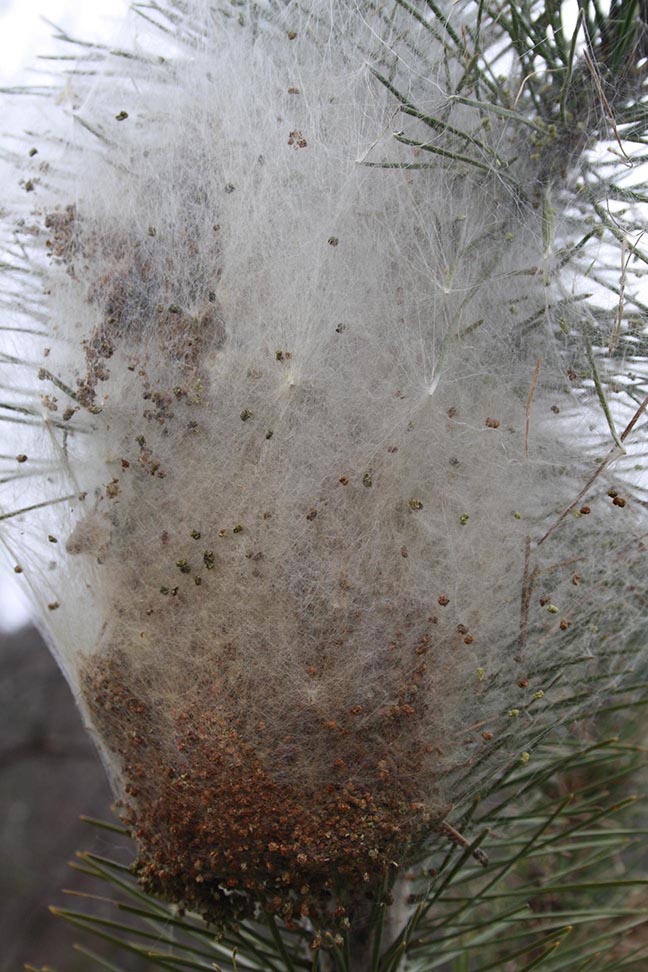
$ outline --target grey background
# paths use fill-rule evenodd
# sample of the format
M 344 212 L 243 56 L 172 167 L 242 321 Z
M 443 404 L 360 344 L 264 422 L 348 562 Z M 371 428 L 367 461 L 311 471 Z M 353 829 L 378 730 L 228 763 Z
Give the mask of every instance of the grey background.
M 58 972 L 79 972 L 90 969 L 90 961 L 72 950 L 72 944 L 83 936 L 47 910 L 52 903 L 75 909 L 81 902 L 61 893 L 62 887 L 100 894 L 110 893 L 104 885 L 94 886 L 89 879 L 70 870 L 67 863 L 79 848 L 128 860 L 131 852 L 126 840 L 90 826 L 79 819 L 82 814 L 115 821 L 110 809 L 112 798 L 100 761 L 82 724 L 69 690 L 41 638 L 33 628 L 0 635 L 0 943 L 0 972 L 20 970 L 26 961 L 38 967 L 45 964 Z M 96 950 L 102 950 L 87 939 L 85 943 Z

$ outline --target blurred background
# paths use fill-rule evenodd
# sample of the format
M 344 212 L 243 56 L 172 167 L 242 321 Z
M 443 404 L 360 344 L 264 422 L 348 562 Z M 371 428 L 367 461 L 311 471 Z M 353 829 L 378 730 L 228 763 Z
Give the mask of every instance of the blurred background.
M 111 795 L 101 764 L 91 741 L 84 730 L 68 688 L 38 632 L 32 626 L 0 633 L 0 943 L 0 971 L 20 970 L 25 962 L 48 966 L 60 972 L 87 969 L 87 961 L 73 952 L 74 931 L 47 911 L 50 903 L 74 908 L 74 900 L 60 893 L 63 887 L 105 894 L 67 866 L 78 849 L 92 849 L 101 854 L 118 850 L 119 838 L 80 821 L 81 814 L 112 820 Z
M 32 627 L 29 606 L 11 569 L 4 560 L 0 564 L 0 943 L 0 972 L 19 970 L 26 962 L 38 967 L 45 965 L 60 972 L 79 972 L 88 968 L 88 960 L 73 952 L 74 931 L 47 911 L 50 904 L 73 906 L 74 899 L 60 893 L 61 887 L 101 892 L 67 866 L 77 849 L 93 849 L 98 853 L 119 853 L 119 837 L 91 827 L 80 820 L 80 814 L 111 819 L 111 795 L 98 756 L 83 728 L 68 688 L 37 631 Z M 128 4 L 125 0 L 0 0 L 0 88 L 42 82 L 41 72 L 52 68 L 51 62 L 39 60 L 39 55 L 62 53 L 52 40 L 54 29 L 43 17 L 75 36 L 96 40 L 113 38 Z M 0 142 L 16 123 L 3 109 Z M 2 198 L 11 192 L 12 186 L 2 186 Z

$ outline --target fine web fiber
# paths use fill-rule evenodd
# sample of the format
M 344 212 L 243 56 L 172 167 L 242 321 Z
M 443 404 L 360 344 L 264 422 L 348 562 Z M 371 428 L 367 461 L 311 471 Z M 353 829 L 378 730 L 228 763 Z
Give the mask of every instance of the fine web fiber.
M 459 73 L 425 24 L 397 5 L 341 1 L 330 4 L 253 4 L 240 17 L 201 2 L 148 7 L 135 46 L 111 53 L 92 48 L 64 94 L 75 117 L 73 148 L 43 139 L 8 272 L 11 279 L 30 269 L 36 293 L 18 283 L 24 319 L 48 338 L 23 335 L 7 366 L 16 387 L 30 388 L 13 499 L 2 511 L 38 507 L 4 520 L 4 543 L 43 607 L 49 639 L 96 736 L 140 849 L 139 870 L 148 887 L 215 917 L 251 914 L 257 902 L 291 920 L 336 921 L 365 892 L 389 880 L 391 861 L 410 860 L 436 823 L 582 704 L 588 706 L 630 666 L 642 633 L 645 516 L 613 469 L 620 443 L 599 438 L 605 420 L 573 378 L 586 347 L 574 345 L 569 329 L 586 327 L 588 311 L 559 263 L 548 165 L 502 117 L 487 120 L 449 97 Z M 414 117 L 399 138 L 396 93 L 470 138 L 473 165 L 429 163 L 419 144 L 431 131 Z

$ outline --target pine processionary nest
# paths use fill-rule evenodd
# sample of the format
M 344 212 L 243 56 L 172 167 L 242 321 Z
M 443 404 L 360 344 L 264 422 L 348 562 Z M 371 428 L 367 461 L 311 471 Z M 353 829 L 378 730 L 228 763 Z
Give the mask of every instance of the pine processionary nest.
M 207 5 L 190 4 L 164 57 L 135 53 L 129 61 L 106 55 L 101 74 L 74 109 L 86 137 L 49 173 L 23 231 L 45 278 L 51 340 L 39 368 L 45 429 L 40 442 L 50 488 L 61 488 L 63 501 L 36 507 L 26 529 L 24 573 L 47 605 L 49 634 L 113 775 L 123 814 L 139 843 L 138 872 L 147 887 L 219 921 L 247 917 L 260 905 L 291 923 L 307 917 L 318 927 L 342 922 L 364 897 L 386 893 L 397 866 L 417 858 L 438 822 L 576 707 L 621 676 L 642 629 L 643 513 L 610 467 L 614 443 L 599 444 L 580 354 L 568 336 L 587 321 L 587 303 L 566 296 L 557 249 L 547 238 L 546 152 L 538 162 L 504 119 L 484 121 L 445 93 L 443 59 L 421 24 L 400 7 L 389 23 L 371 5 L 338 2 L 329 11 L 259 5 L 259 24 L 215 23 Z M 469 127 L 482 167 L 427 169 L 413 135 L 389 146 L 398 90 L 456 127 Z M 525 198 L 492 158 L 507 151 L 530 190 Z

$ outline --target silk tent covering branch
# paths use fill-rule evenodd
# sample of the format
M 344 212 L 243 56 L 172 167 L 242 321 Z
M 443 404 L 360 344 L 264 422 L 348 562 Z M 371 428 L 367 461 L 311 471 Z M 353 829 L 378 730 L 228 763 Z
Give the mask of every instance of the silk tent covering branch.
M 644 512 L 614 464 L 634 435 L 600 437 L 600 399 L 576 380 L 587 357 L 588 306 L 559 249 L 568 214 L 556 172 L 569 163 L 564 146 L 541 146 L 502 111 L 488 115 L 456 95 L 466 64 L 447 55 L 447 35 L 476 36 L 473 5 L 453 4 L 443 22 L 404 3 L 258 3 L 236 7 L 193 1 L 141 7 L 123 48 L 82 47 L 57 106 L 50 95 L 51 128 L 19 151 L 23 194 L 5 222 L 11 346 L 3 357 L 18 454 L 2 500 L 2 543 L 42 612 L 43 626 L 105 760 L 124 818 L 138 843 L 137 873 L 147 889 L 222 923 L 264 912 L 335 935 L 391 886 L 398 868 L 422 857 L 438 823 L 581 706 L 588 708 L 627 670 L 643 631 Z

